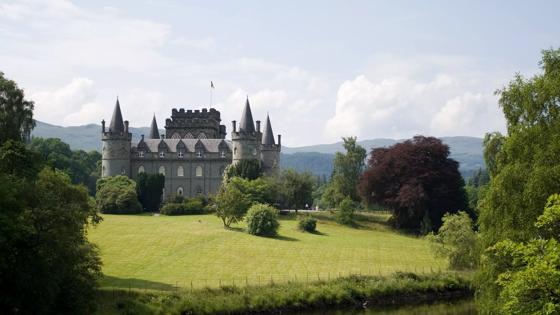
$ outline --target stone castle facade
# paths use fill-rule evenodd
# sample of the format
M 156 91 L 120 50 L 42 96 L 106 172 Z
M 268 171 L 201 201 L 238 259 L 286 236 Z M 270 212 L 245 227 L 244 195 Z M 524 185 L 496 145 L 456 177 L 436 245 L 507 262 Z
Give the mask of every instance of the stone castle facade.
M 170 118 L 166 119 L 165 134 L 160 135 L 155 116 L 153 117 L 149 135 L 141 135 L 141 140 L 137 143 L 132 143 L 132 135 L 129 131 L 129 122 L 123 120 L 118 98 L 109 127 L 102 120 L 102 177 L 124 175 L 136 180 L 139 173 L 159 173 L 165 175 L 164 199 L 177 195 L 189 197 L 201 194 L 206 195 L 216 193 L 221 185 L 224 172 L 227 166 L 238 161 L 254 159 L 259 160 L 265 173 L 272 173 L 279 167 L 281 144 L 281 138 L 279 134 L 276 143 L 268 114 L 263 132 L 261 132 L 261 122 L 253 120 L 249 102 L 247 98 L 238 129 L 236 121 L 232 122 L 231 140 L 226 140 L 226 126 L 221 124 L 220 112 L 213 108 L 198 110 L 173 109 Z

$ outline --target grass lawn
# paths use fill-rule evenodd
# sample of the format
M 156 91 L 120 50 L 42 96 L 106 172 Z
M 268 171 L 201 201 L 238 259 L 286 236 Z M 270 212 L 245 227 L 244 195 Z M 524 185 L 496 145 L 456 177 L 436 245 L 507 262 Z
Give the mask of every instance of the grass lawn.
M 231 230 L 224 229 L 220 220 L 213 215 L 179 216 L 125 215 L 103 215 L 104 221 L 89 231 L 89 239 L 99 246 L 103 263 L 104 278 L 101 284 L 105 287 L 172 290 L 177 286 L 185 288 L 198 288 L 207 286 L 212 287 L 223 285 L 256 285 L 274 282 L 323 280 L 349 274 L 387 274 L 397 271 L 427 272 L 446 268 L 446 260 L 434 258 L 427 242 L 422 239 L 394 232 L 381 223 L 386 217 L 369 215 L 359 222 L 359 227 L 340 226 L 325 216 L 318 221 L 318 234 L 303 233 L 297 230 L 297 222 L 293 216 L 281 217 L 281 226 L 278 238 L 268 238 L 253 236 L 243 232 L 244 224 L 237 225 Z

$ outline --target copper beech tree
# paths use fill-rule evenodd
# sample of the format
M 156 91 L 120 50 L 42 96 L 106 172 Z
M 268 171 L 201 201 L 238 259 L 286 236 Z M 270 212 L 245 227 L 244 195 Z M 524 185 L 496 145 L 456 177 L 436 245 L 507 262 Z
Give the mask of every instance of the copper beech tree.
M 449 157 L 449 147 L 434 137 L 415 136 L 411 139 L 387 148 L 376 148 L 371 151 L 367 169 L 363 174 L 359 186 L 359 190 L 363 200 L 370 204 L 377 204 L 393 209 L 393 223 L 398 228 L 410 229 L 425 232 L 436 230 L 441 226 L 441 219 L 446 212 L 453 213 L 467 208 L 466 195 L 464 189 L 464 182 L 458 170 L 458 163 Z

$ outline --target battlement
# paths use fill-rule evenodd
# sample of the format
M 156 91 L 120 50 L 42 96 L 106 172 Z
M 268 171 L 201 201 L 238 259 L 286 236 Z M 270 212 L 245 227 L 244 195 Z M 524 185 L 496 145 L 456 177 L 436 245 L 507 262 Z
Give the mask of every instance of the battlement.
M 183 108 L 178 109 L 173 107 L 172 111 L 171 120 L 174 120 L 175 118 L 188 119 L 213 119 L 221 122 L 220 112 L 213 108 L 208 109 L 203 107 L 201 110 L 186 110 Z
M 166 119 L 165 123 L 166 135 L 167 138 L 192 138 L 190 137 L 199 138 L 224 139 L 226 134 L 225 126 L 220 125 L 221 120 L 220 116 L 220 112 L 213 108 L 208 109 L 203 107 L 201 110 L 189 110 L 173 108 L 172 113 L 170 118 Z

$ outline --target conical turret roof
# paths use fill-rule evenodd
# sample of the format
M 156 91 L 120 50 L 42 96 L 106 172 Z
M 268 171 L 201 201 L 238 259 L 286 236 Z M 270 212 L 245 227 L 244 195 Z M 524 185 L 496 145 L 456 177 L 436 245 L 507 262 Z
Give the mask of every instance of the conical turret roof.
M 111 122 L 109 127 L 111 132 L 124 132 L 124 125 L 122 115 L 118 98 L 117 99 L 114 111 L 112 117 Z
M 255 128 L 253 119 L 252 115 L 248 98 L 247 98 L 244 110 L 243 111 L 239 127 L 240 131 L 245 131 L 243 132 L 251 133 L 255 132 Z
M 262 144 L 265 145 L 275 145 L 275 142 L 273 133 L 269 116 L 267 113 L 267 119 L 265 125 L 264 132 L 262 140 Z
M 151 127 L 150 132 L 148 136 L 149 139 L 159 139 L 160 137 L 159 131 L 156 120 L 155 113 L 154 115 L 151 123 Z

